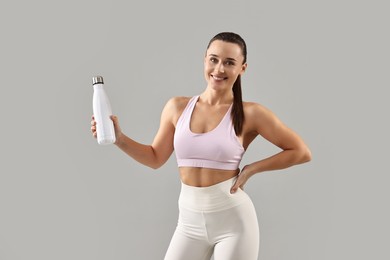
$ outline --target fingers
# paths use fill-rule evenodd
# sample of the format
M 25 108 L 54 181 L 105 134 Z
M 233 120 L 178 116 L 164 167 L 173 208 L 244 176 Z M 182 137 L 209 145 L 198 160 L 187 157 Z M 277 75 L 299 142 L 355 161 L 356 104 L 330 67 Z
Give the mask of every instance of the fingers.
M 96 126 L 96 122 L 94 116 L 92 116 L 91 125 L 90 129 L 92 133 L 93 137 L 97 138 L 95 137 L 97 137 Z
M 230 193 L 233 194 L 237 191 L 240 186 L 239 183 L 238 179 L 239 180 L 238 178 L 237 178 L 234 184 L 231 188 Z
M 245 185 L 243 184 L 239 184 L 239 183 L 237 180 L 233 186 L 232 187 L 230 191 L 232 195 L 233 194 L 236 192 L 237 192 L 238 189 L 244 190 L 243 186 Z
M 114 115 L 111 115 L 110 117 L 114 124 L 116 135 L 119 136 L 121 129 L 120 131 L 118 117 Z M 91 124 L 90 130 L 91 130 L 93 137 L 97 138 L 96 125 L 98 123 L 96 123 L 94 115 L 92 115 L 90 124 Z
M 97 137 L 97 134 L 96 127 L 94 124 L 92 127 L 91 125 L 91 129 L 90 127 L 93 137 Z
M 248 179 L 248 178 L 247 174 L 243 171 L 241 171 L 241 172 L 238 176 L 234 184 L 231 188 L 230 193 L 231 191 L 231 194 L 235 193 L 238 189 L 242 189 L 243 191 L 243 188 Z M 244 170 L 245 166 L 243 169 Z

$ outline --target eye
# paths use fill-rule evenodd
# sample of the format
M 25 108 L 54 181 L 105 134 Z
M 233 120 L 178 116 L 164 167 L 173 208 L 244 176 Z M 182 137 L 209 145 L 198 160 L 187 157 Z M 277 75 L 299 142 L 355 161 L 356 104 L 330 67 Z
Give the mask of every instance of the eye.
M 236 64 L 232 61 L 227 61 L 226 60 L 225 65 L 231 66 L 234 66 Z
M 219 62 L 218 61 L 215 57 L 211 57 L 210 60 L 210 62 L 215 63 Z

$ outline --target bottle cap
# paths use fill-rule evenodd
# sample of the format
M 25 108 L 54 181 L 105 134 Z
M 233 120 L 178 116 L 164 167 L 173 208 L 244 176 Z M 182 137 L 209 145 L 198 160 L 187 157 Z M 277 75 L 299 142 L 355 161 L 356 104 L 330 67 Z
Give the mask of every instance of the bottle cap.
M 94 76 L 92 80 L 93 84 L 93 85 L 98 84 L 104 84 L 103 77 L 101 76 Z

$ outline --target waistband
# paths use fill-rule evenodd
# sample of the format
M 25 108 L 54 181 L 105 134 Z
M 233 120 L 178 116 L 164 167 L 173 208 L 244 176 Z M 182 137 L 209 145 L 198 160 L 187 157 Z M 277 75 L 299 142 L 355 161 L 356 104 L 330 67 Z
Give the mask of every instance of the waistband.
M 231 188 L 233 185 L 237 177 L 232 178 L 227 180 L 208 187 L 200 187 L 190 186 L 183 183 L 182 182 L 180 195 L 179 200 L 179 207 L 185 208 L 190 210 L 208 212 L 219 211 L 231 208 L 239 205 L 247 201 L 251 201 L 249 197 L 243 190 L 239 189 L 233 194 L 230 193 Z
M 225 170 L 237 170 L 239 165 L 239 161 L 227 161 L 221 162 L 212 160 L 200 159 L 182 159 L 178 158 L 177 161 L 178 167 L 192 167 L 207 168 Z

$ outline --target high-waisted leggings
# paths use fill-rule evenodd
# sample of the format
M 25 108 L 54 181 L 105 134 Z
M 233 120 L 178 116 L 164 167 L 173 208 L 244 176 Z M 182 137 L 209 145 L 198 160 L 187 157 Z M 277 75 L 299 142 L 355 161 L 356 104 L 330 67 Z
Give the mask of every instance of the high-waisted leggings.
M 165 257 L 165 260 L 209 260 L 213 254 L 214 260 L 257 260 L 259 247 L 259 230 L 256 213 L 252 202 L 248 195 L 242 190 L 238 189 L 236 193 L 231 194 L 230 189 L 234 183 L 235 177 L 226 181 L 207 187 L 197 187 L 189 186 L 183 183 L 179 199 L 179 216 L 178 223 Z

